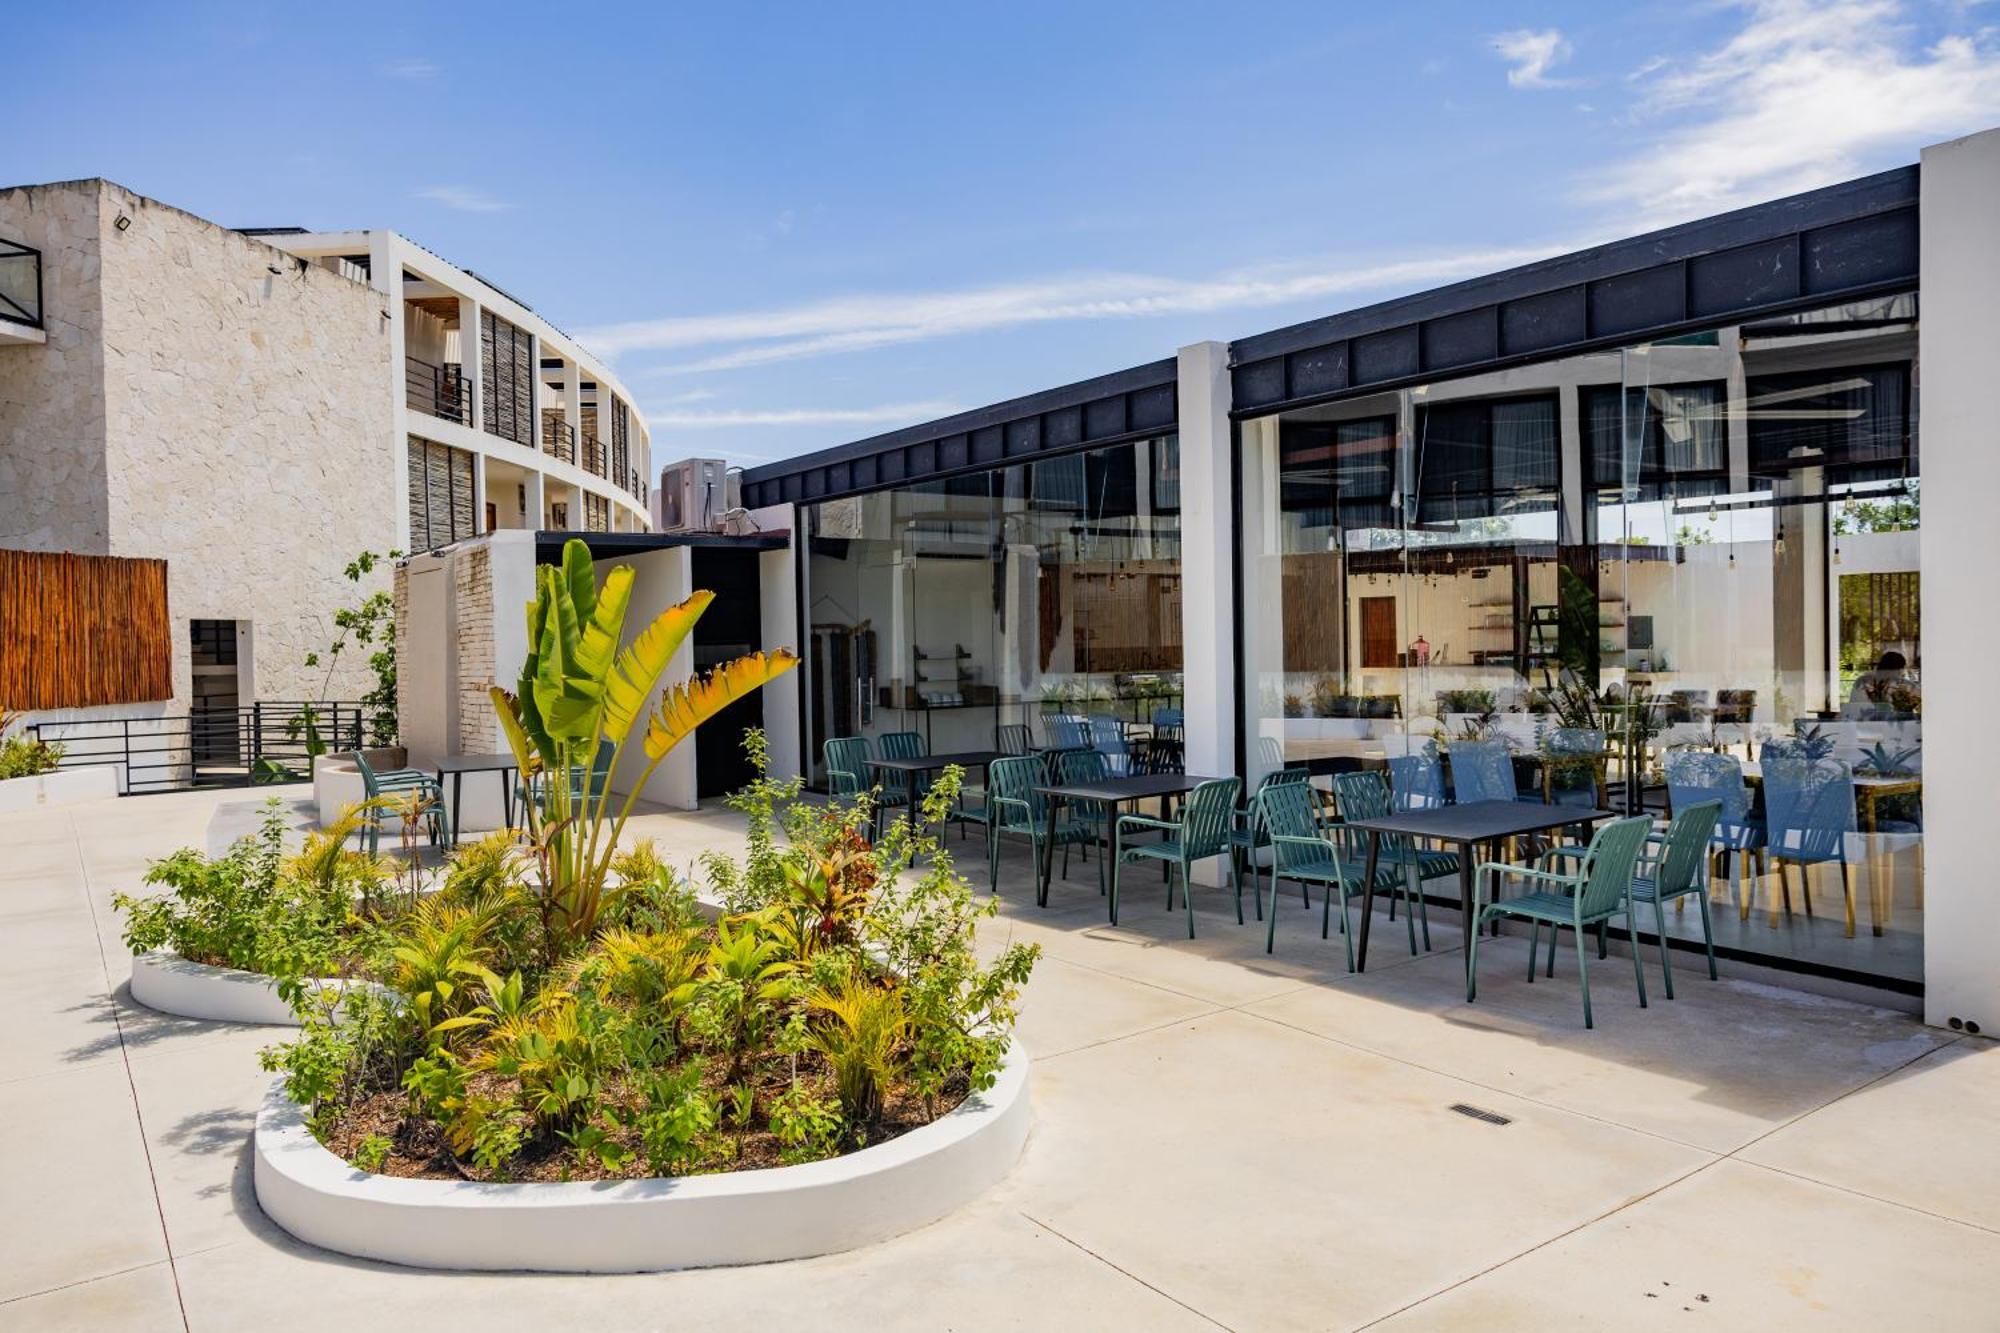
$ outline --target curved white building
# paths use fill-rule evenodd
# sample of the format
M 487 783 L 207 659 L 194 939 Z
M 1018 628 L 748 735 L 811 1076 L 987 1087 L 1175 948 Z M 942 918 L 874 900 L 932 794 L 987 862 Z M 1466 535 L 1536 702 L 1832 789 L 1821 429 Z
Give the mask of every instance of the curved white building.
M 629 394 L 601 362 L 523 302 L 471 271 L 457 267 L 394 231 L 376 230 L 319 233 L 274 229 L 249 232 L 283 250 L 370 285 L 388 297 L 390 353 L 402 376 L 394 410 L 406 466 L 399 471 L 405 539 L 400 549 L 425 550 L 495 528 L 636 532 L 649 530 L 650 436 Z

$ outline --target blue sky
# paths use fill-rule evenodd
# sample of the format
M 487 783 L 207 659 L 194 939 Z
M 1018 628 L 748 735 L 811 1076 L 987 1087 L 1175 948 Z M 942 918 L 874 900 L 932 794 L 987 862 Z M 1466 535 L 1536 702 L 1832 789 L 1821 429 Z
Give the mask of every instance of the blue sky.
M 1322 3 L 1200 4 L 441 6 L 40 6 L 9 16 L 11 105 L 0 183 L 100 175 L 229 225 L 388 226 L 494 279 L 612 359 L 654 426 L 656 458 L 715 454 L 754 464 L 1171 354 L 1181 343 L 1250 334 L 1620 235 L 1913 160 L 1922 144 L 2000 123 L 2000 6 L 1932 0 L 1345 5 Z

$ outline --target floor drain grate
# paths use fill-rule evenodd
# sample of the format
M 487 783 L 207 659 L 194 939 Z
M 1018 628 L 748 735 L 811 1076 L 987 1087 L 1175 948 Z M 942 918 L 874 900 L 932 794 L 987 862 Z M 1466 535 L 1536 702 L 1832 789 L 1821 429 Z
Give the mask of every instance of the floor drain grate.
M 1491 1124 L 1503 1126 L 1512 1123 L 1512 1118 L 1501 1114 L 1463 1103 L 1451 1104 L 1449 1109 L 1454 1112 L 1476 1120 Z

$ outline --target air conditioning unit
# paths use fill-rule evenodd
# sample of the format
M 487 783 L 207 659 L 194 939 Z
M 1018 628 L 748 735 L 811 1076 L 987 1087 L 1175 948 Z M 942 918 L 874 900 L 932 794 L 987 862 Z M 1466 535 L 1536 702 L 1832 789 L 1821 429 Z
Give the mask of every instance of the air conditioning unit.
M 724 515 L 740 505 L 740 479 L 719 459 L 688 459 L 663 467 L 654 499 L 654 523 L 656 530 L 666 532 L 716 531 L 720 526 Z

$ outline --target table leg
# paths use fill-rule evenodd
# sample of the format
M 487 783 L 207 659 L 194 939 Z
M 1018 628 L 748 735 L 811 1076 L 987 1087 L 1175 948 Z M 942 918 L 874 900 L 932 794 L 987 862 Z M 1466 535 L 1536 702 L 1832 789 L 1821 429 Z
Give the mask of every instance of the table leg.
M 462 788 L 464 772 L 461 770 L 453 773 L 453 792 L 449 838 L 454 845 L 459 837 L 462 801 Z
M 1059 798 L 1052 796 L 1047 799 L 1047 812 L 1044 838 L 1040 851 L 1037 888 L 1037 906 L 1046 907 L 1049 881 L 1053 871 L 1053 853 L 1059 803 Z
M 1365 972 L 1372 913 L 1373 892 L 1379 863 L 1380 833 L 1370 829 L 1368 836 L 1368 851 L 1365 859 L 1362 910 L 1360 918 L 1356 958 L 1356 972 Z M 1328 885 L 1328 892 L 1344 892 L 1344 886 Z
M 1871 933 L 1878 938 L 1883 935 L 1883 921 L 1892 890 L 1890 878 L 1893 868 L 1887 855 L 1881 851 L 1877 830 L 1877 813 L 1874 793 L 1864 790 L 1861 803 L 1866 816 L 1867 862 Z
M 1471 965 L 1471 953 L 1473 937 L 1478 927 L 1474 917 L 1474 891 L 1476 844 L 1469 842 L 1459 844 L 1459 869 L 1463 934 L 1462 946 L 1468 971 Z

